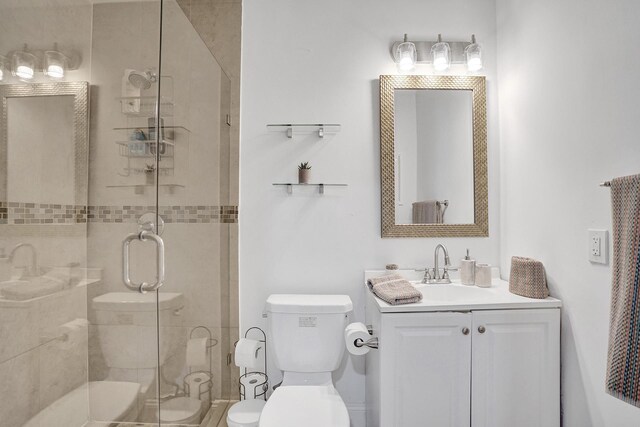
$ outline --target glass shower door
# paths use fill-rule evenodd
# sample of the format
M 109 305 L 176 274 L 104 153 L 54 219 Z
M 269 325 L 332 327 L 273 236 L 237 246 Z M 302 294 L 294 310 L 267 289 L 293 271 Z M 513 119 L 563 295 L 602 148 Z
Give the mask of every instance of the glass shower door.
M 158 117 L 165 105 L 159 95 L 163 79 L 160 61 L 160 36 L 162 28 L 162 1 L 155 0 L 127 2 L 94 2 L 92 7 L 91 84 L 94 89 L 91 101 L 91 129 L 88 260 L 90 264 L 101 272 L 101 282 L 88 293 L 89 321 L 89 421 L 102 425 L 129 422 L 151 425 L 158 425 L 158 406 L 162 384 L 158 324 L 159 307 L 169 307 L 178 312 L 181 307 L 180 299 L 162 300 L 155 289 L 163 283 L 163 245 L 158 217 L 158 174 L 159 166 Z
M 197 3 L 164 0 L 162 19 L 160 99 L 161 106 L 158 127 L 157 186 L 158 190 L 158 213 L 164 224 L 163 238 L 166 246 L 166 278 L 158 293 L 161 304 L 159 308 L 160 385 L 159 418 L 162 424 L 199 425 L 204 418 L 215 426 L 225 410 L 231 387 L 230 371 L 227 361 L 230 346 L 229 331 L 229 304 L 223 303 L 229 296 L 229 225 L 235 213 L 229 202 L 230 80 L 191 21 Z M 162 301 L 178 298 L 183 302 L 179 310 L 162 307 Z

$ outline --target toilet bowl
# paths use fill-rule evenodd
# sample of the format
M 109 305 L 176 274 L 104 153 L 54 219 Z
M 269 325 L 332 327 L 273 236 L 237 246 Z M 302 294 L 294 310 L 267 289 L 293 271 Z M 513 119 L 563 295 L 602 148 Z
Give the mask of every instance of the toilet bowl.
M 227 423 L 228 427 L 258 427 L 262 412 L 265 406 L 266 402 L 260 399 L 248 399 L 250 400 L 245 400 L 235 403 L 229 410 L 227 416 Z
M 276 366 L 284 372 L 282 385 L 276 389 L 267 402 L 260 417 L 259 427 L 349 427 L 350 421 L 346 406 L 333 384 L 331 373 L 339 368 L 345 348 L 343 333 L 348 320 L 347 315 L 352 309 L 352 302 L 347 295 L 271 295 L 266 301 L 266 310 L 268 321 L 268 337 L 271 341 Z
M 41 411 L 26 423 L 24 427 L 61 426 L 75 426 L 84 425 L 88 427 L 98 426 L 105 427 L 117 426 L 122 422 L 135 422 L 138 414 L 137 401 L 140 390 L 140 384 L 129 382 L 99 381 L 91 381 L 66 394 Z
M 317 427 L 349 427 L 350 421 L 346 406 L 338 393 L 332 385 L 323 386 L 281 386 L 273 393 L 264 409 L 260 418 L 259 427 L 277 427 L 294 426 Z
M 202 401 L 193 398 L 185 397 L 176 397 L 161 403 L 159 414 L 160 421 L 162 424 L 177 425 L 200 425 L 202 408 Z

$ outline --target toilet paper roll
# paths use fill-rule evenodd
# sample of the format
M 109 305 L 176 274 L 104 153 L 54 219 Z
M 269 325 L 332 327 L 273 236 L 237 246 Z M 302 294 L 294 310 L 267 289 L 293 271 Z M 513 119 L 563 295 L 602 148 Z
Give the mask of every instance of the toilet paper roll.
M 262 347 L 262 343 L 256 340 L 241 338 L 238 342 L 235 349 L 235 366 L 250 369 L 256 369 L 260 367 L 261 361 L 259 358 L 259 351 Z
M 187 344 L 186 359 L 186 364 L 191 367 L 198 366 L 208 366 L 207 352 L 208 352 L 207 345 L 208 347 L 208 338 L 193 338 L 188 340 Z
M 262 394 L 264 391 L 260 385 L 264 383 L 265 379 L 264 375 L 257 373 L 250 373 L 240 378 L 240 382 L 244 387 L 244 400 L 251 400 L 256 398 L 255 395 L 258 394 Z
M 190 374 L 185 377 L 185 381 L 188 386 L 188 397 L 201 400 L 206 401 L 210 400 L 210 390 L 211 386 L 207 383 L 211 380 L 211 376 L 205 372 L 196 372 Z
M 345 340 L 346 347 L 349 352 L 354 355 L 364 355 L 368 353 L 370 349 L 369 347 L 358 347 L 354 344 L 357 339 L 360 339 L 364 342 L 371 338 L 367 328 L 364 324 L 359 322 L 349 324 L 346 328 L 344 332 Z

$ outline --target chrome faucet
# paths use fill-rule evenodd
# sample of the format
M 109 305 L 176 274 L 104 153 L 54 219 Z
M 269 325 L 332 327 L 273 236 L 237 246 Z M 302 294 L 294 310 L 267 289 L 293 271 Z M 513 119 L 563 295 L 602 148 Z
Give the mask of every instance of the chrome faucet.
M 442 280 L 446 280 L 446 282 L 437 282 L 440 283 L 451 283 L 449 278 L 448 269 L 450 266 L 450 260 L 447 248 L 443 244 L 438 244 L 435 249 L 434 256 L 434 280 L 438 281 Z M 443 277 L 440 276 L 438 258 L 439 251 L 441 248 L 444 254 L 444 266 Z
M 31 263 L 27 270 L 27 274 L 33 277 L 38 275 L 39 271 L 37 261 L 37 253 L 35 248 L 32 244 L 26 243 L 20 243 L 13 248 L 9 255 L 9 263 L 13 264 L 14 257 L 20 248 L 26 248 L 30 249 L 31 255 Z
M 431 274 L 431 269 L 426 268 L 424 277 L 422 281 L 423 284 L 450 284 L 451 282 L 449 275 L 449 270 L 453 270 L 450 264 L 450 260 L 447 248 L 443 244 L 438 244 L 435 249 L 434 256 L 434 267 Z M 439 258 L 438 256 L 441 249 L 444 254 L 444 262 L 443 273 L 440 277 Z

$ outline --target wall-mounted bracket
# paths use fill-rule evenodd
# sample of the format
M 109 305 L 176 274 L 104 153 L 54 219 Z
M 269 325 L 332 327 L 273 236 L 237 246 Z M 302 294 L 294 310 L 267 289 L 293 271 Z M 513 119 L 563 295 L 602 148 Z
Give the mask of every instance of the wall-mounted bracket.
M 341 124 L 268 124 L 267 128 L 272 131 L 285 131 L 287 138 L 293 139 L 294 134 L 311 133 L 316 132 L 319 138 L 324 138 L 326 134 L 333 134 L 338 133 L 341 129 Z

